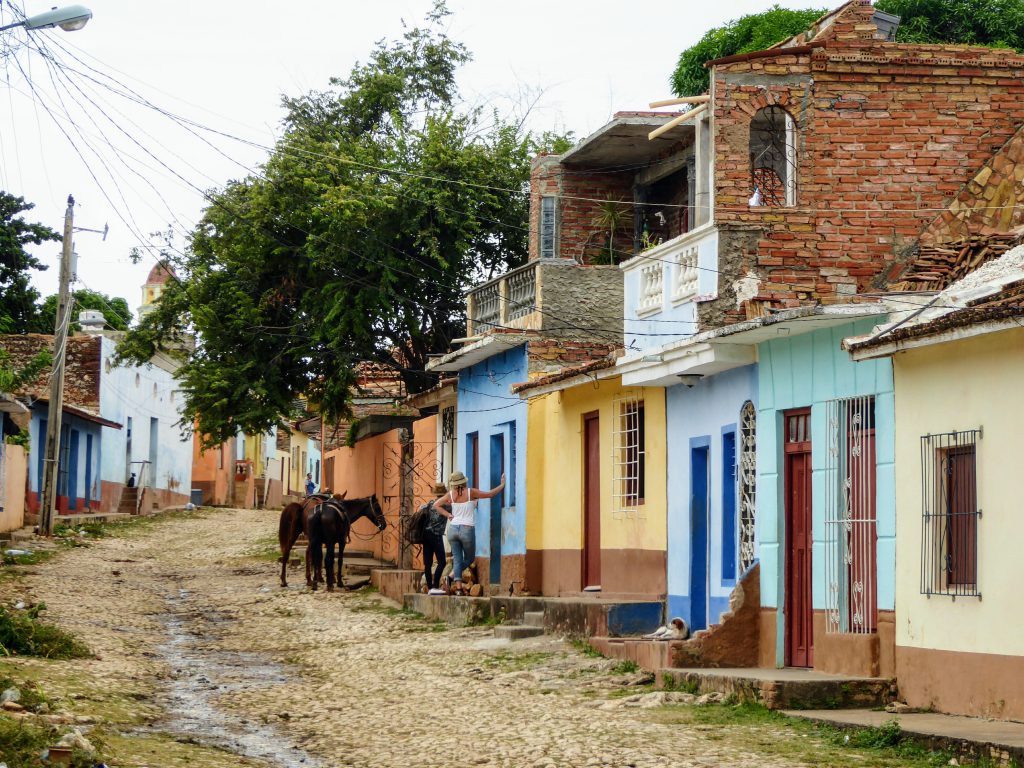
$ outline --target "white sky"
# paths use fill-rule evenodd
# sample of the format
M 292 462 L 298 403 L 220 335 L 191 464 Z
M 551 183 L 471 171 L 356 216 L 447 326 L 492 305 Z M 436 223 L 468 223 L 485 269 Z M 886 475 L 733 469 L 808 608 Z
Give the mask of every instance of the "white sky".
M 24 49 L 25 30 L 0 31 L 0 187 L 37 205 L 27 216 L 61 231 L 67 194 L 76 196 L 76 225 L 100 229 L 109 222 L 108 240 L 87 232 L 76 235 L 81 286 L 126 298 L 134 312 L 153 258 L 132 266 L 126 255 L 144 234 L 167 229 L 174 216 L 178 246 L 203 207 L 199 190 L 219 186 L 263 160 L 263 151 L 228 140 L 214 140 L 226 158 L 162 115 L 99 90 L 75 74 L 54 72 L 39 53 Z M 326 87 L 329 76 L 346 76 L 356 61 L 365 61 L 375 41 L 401 35 L 403 22 L 418 24 L 432 5 L 429 0 L 382 0 L 360 3 L 338 0 L 295 0 L 288 4 L 258 0 L 179 0 L 175 3 L 134 0 L 84 0 L 95 16 L 85 29 L 70 34 L 57 30 L 34 33 L 54 49 L 59 44 L 100 72 L 114 76 L 159 107 L 208 126 L 267 145 L 272 144 L 282 113 L 279 97 Z M 649 101 L 671 97 L 668 81 L 679 53 L 712 27 L 742 15 L 767 9 L 771 0 L 632 2 L 621 0 L 519 0 L 513 3 L 478 0 L 450 0 L 449 35 L 467 45 L 475 59 L 457 77 L 465 98 L 472 103 L 489 103 L 508 113 L 518 93 L 544 91 L 529 123 L 537 131 L 555 128 L 586 136 L 619 110 L 646 109 Z M 51 268 L 33 280 L 43 295 L 56 292 L 59 243 L 36 251 Z M 51 2 L 14 0 L 29 16 L 47 9 Z M 88 162 L 83 162 L 46 110 L 56 113 Z M 0 25 L 12 21 L 11 0 L 0 0 Z M 779 4 L 795 9 L 819 4 L 789 0 Z M 58 50 L 61 60 L 97 77 Z

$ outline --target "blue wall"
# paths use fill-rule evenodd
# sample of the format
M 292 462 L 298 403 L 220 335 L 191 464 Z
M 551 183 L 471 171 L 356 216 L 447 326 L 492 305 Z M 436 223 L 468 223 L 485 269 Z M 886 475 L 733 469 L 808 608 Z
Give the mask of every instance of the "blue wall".
M 728 610 L 729 595 L 735 584 L 736 572 L 723 573 L 723 432 L 738 429 L 740 411 L 745 401 L 752 400 L 756 404 L 757 366 L 750 365 L 703 379 L 691 388 L 679 385 L 666 388 L 666 420 L 668 435 L 668 525 L 667 583 L 669 616 L 681 616 L 694 628 L 718 622 L 720 614 Z M 694 616 L 690 593 L 691 535 L 691 447 L 708 445 L 710 462 L 709 507 L 710 526 L 707 532 L 708 573 L 705 588 L 707 603 L 706 616 Z M 732 537 L 739 536 L 737 520 Z
M 759 345 L 759 406 L 757 430 L 758 469 L 757 514 L 761 569 L 761 606 L 777 608 L 784 605 L 785 508 L 783 475 L 782 414 L 787 409 L 811 406 L 812 460 L 813 608 L 824 609 L 826 601 L 826 581 L 824 572 L 826 432 L 825 402 L 832 399 L 862 395 L 875 395 L 876 505 L 877 532 L 878 610 L 894 610 L 895 562 L 894 398 L 892 368 L 889 359 L 856 363 L 840 348 L 843 337 L 868 333 L 877 321 L 870 319 L 792 337 L 776 339 Z M 777 656 L 781 665 L 784 645 L 783 614 L 778 611 Z
M 460 371 L 458 386 L 458 454 L 455 467 L 466 472 L 473 486 L 486 490 L 491 487 L 492 447 L 494 437 L 501 436 L 504 447 L 503 465 L 507 481 L 501 519 L 500 542 L 502 556 L 526 554 L 525 504 L 526 500 L 526 450 L 527 404 L 508 390 L 512 384 L 528 380 L 528 347 L 524 344 Z M 483 557 L 491 557 L 491 516 L 492 502 L 484 500 L 477 506 L 476 555 Z M 473 477 L 469 460 L 471 442 L 468 436 L 475 433 L 477 437 L 480 477 Z
M 59 466 L 59 471 L 67 474 L 59 480 L 58 495 L 64 496 L 73 490 L 76 500 L 69 499 L 69 512 L 82 513 L 86 502 L 94 509 L 98 509 L 101 498 L 100 474 L 101 468 L 101 426 L 65 412 L 62 417 L 61 453 L 68 457 L 67 466 Z M 29 477 L 29 492 L 41 493 L 41 475 L 43 459 L 45 452 L 45 434 L 48 411 L 46 406 L 39 404 L 33 406 L 29 429 L 31 448 L 28 461 Z M 70 448 L 73 444 L 71 432 L 77 432 L 77 456 L 71 456 Z M 70 469 L 74 469 L 74 477 L 70 476 Z

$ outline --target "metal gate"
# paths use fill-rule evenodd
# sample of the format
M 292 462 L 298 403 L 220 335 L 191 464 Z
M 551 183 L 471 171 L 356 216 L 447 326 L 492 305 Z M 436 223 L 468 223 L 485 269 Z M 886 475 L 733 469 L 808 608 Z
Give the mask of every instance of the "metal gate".
M 410 517 L 419 506 L 436 497 L 434 490 L 441 469 L 436 442 L 398 441 L 384 442 L 380 467 L 379 499 L 388 525 L 382 536 L 382 559 L 391 560 L 404 569 L 413 566 L 414 546 L 408 543 L 404 534 Z

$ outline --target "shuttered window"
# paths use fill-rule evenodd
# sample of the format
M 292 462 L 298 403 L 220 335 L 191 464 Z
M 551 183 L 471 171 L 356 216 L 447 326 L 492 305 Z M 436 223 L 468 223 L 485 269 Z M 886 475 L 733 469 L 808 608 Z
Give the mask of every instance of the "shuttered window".
M 555 258 L 555 214 L 555 196 L 543 196 L 541 200 L 540 227 L 540 258 Z

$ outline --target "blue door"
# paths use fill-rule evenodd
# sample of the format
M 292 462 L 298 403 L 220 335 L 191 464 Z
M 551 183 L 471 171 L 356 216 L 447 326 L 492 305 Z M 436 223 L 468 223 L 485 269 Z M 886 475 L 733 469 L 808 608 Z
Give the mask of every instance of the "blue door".
M 708 574 L 708 531 L 709 497 L 708 493 L 709 479 L 709 445 L 691 445 L 691 492 L 690 519 L 691 541 L 690 564 L 690 615 L 689 620 L 691 631 L 707 628 Z
M 489 580 L 491 584 L 501 584 L 501 557 L 502 509 L 504 505 L 505 490 L 490 499 L 490 539 Z M 490 444 L 490 482 L 488 488 L 492 488 L 499 485 L 504 468 L 504 434 L 491 435 Z
M 67 486 L 68 510 L 77 510 L 78 486 L 79 450 L 80 434 L 78 430 L 70 429 L 70 437 L 68 459 L 68 475 Z
M 93 465 L 93 436 L 89 433 L 86 437 L 85 468 L 85 490 L 84 497 L 86 501 L 86 508 L 91 507 L 91 502 L 93 498 Z
M 736 540 L 736 435 L 735 431 L 726 431 L 722 437 L 722 582 L 728 582 L 736 579 Z

